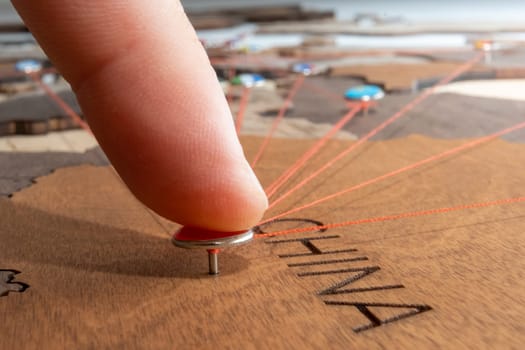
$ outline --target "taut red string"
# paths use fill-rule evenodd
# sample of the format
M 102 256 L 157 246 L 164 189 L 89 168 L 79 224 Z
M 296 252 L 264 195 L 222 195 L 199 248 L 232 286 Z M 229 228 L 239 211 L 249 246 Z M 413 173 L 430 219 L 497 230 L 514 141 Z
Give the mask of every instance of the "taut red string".
M 264 223 L 299 211 L 319 204 L 334 198 L 354 191 L 394 176 L 410 170 L 412 170 L 434 161 L 444 158 L 486 142 L 490 141 L 498 137 L 525 127 L 525 122 L 523 122 L 482 138 L 471 141 L 459 146 L 424 159 L 417 162 L 377 177 L 322 198 L 312 202 L 290 210 L 275 216 L 263 222 Z
M 451 81 L 469 69 L 483 57 L 483 51 L 473 58 L 459 67 L 450 74 L 441 80 L 431 88 L 424 91 L 413 100 L 403 107 L 388 119 L 372 130 L 367 134 L 351 145 L 328 162 L 316 171 L 300 182 L 272 203 L 270 204 L 269 208 L 273 207 L 309 182 L 328 169 L 341 159 L 375 135 L 387 126 L 404 115 L 409 111 L 426 99 L 439 87 Z
M 79 126 L 83 129 L 91 134 L 93 134 L 90 128 L 86 122 L 62 99 L 48 86 L 44 84 L 36 73 L 31 73 L 27 75 L 29 75 L 33 81 L 61 108 L 62 108 L 65 113 Z
M 269 199 L 288 179 L 289 179 L 310 159 L 324 146 L 326 142 L 351 120 L 361 109 L 360 105 L 352 104 L 350 110 L 332 128 L 307 151 L 287 170 L 265 190 Z
M 376 217 L 336 223 L 298 228 L 272 232 L 257 235 L 256 238 L 263 238 L 289 234 L 301 233 L 350 226 L 368 223 L 391 221 L 400 219 L 446 213 L 450 212 L 470 209 L 488 207 L 523 202 L 525 202 L 525 197 L 516 197 L 514 198 L 502 199 L 488 202 L 474 203 L 460 205 L 452 207 L 448 207 L 396 214 L 392 215 Z
M 282 119 L 283 119 L 286 112 L 295 95 L 303 83 L 305 79 L 305 75 L 298 75 L 294 83 L 291 88 L 287 97 L 280 109 L 277 116 L 274 121 L 269 132 L 266 136 L 261 145 L 251 165 L 253 169 L 257 164 L 267 147 L 269 142 L 277 128 Z

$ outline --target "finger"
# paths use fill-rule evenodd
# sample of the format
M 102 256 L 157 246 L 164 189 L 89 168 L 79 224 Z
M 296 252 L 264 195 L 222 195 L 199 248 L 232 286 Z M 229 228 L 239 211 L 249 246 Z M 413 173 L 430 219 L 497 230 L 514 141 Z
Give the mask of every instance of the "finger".
M 215 74 L 203 49 L 179 2 L 172 0 L 158 0 L 153 3 L 139 0 L 55 0 L 15 0 L 14 4 L 29 28 L 52 60 L 72 86 L 91 127 L 100 144 L 122 178 L 131 190 L 141 201 L 160 214 L 181 224 L 225 231 L 236 231 L 252 226 L 260 219 L 267 205 L 267 199 L 257 179 L 246 161 L 236 135 L 231 115 Z

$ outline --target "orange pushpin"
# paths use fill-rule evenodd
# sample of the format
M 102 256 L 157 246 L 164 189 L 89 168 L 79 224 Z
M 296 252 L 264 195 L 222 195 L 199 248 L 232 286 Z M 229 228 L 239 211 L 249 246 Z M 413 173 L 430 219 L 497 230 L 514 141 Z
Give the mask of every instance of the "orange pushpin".
M 229 232 L 225 232 L 215 231 L 192 227 L 184 226 L 175 232 L 171 240 L 171 241 L 175 246 L 185 248 L 198 248 L 207 249 L 209 261 L 209 275 L 216 275 L 219 273 L 218 258 L 219 249 L 229 247 L 245 243 L 253 239 L 254 233 L 251 229 L 245 231 Z
M 479 51 L 483 51 L 485 54 L 485 62 L 486 64 L 490 64 L 492 60 L 492 51 L 496 50 L 497 47 L 493 40 L 489 40 L 484 39 L 482 40 L 476 40 L 474 43 L 474 47 Z

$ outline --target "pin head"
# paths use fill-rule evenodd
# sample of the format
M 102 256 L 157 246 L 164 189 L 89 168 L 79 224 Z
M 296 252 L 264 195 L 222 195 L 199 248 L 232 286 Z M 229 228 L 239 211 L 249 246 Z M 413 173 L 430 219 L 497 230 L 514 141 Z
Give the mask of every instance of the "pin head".
M 301 62 L 302 63 L 297 63 L 292 66 L 292 70 L 294 73 L 298 73 L 306 75 L 310 75 L 310 74 L 314 73 L 314 66 L 313 64 Z
M 254 234 L 251 229 L 245 231 L 229 232 L 225 232 L 215 231 L 192 227 L 185 226 L 176 231 L 171 240 L 174 245 L 184 248 L 194 248 L 215 249 L 224 248 L 245 243 L 251 240 Z
M 246 87 L 262 86 L 265 82 L 265 78 L 262 75 L 253 73 L 243 73 L 233 78 L 231 82 L 234 85 L 242 85 Z
M 15 66 L 15 70 L 20 72 L 29 73 L 33 73 L 42 70 L 43 66 L 41 62 L 37 60 L 31 59 L 24 59 L 16 62 Z
M 346 91 L 344 96 L 346 99 L 353 100 L 363 101 L 378 100 L 384 97 L 384 91 L 379 87 L 375 85 L 362 85 L 351 88 Z
M 488 51 L 493 50 L 494 48 L 494 43 L 492 40 L 488 40 L 484 39 L 482 40 L 477 40 L 474 42 L 474 46 L 477 50 Z

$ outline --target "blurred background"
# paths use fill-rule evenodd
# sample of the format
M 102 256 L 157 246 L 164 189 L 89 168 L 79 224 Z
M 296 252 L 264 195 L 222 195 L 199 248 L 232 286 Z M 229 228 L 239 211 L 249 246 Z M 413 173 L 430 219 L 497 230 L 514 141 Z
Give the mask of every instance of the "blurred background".
M 257 116 L 274 117 L 293 80 L 293 74 L 306 73 L 319 76 L 310 80 L 325 88 L 329 94 L 340 96 L 349 88 L 360 83 L 372 83 L 385 91 L 387 100 L 400 100 L 394 109 L 413 93 L 433 84 L 476 51 L 487 51 L 483 66 L 478 66 L 460 79 L 525 78 L 525 55 L 522 51 L 525 41 L 525 2 L 521 0 L 481 0 L 399 1 L 379 0 L 329 1 L 227 0 L 184 0 L 183 4 L 215 69 L 234 112 L 242 98 L 242 85 L 265 85 L 267 89 L 253 94 L 249 104 L 256 109 L 247 113 Z M 69 86 L 54 68 L 7 0 L 0 0 L 0 135 L 36 134 L 79 127 L 63 108 L 64 104 L 81 117 L 82 113 Z M 319 121 L 318 110 L 306 106 L 302 111 L 297 103 L 290 105 L 289 115 Z M 303 102 L 311 100 L 312 96 L 304 96 Z M 244 131 L 257 133 L 257 128 Z M 385 114 L 392 110 L 383 108 Z

